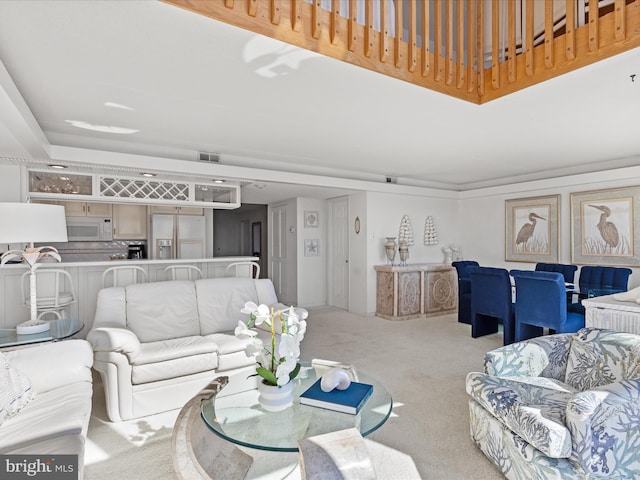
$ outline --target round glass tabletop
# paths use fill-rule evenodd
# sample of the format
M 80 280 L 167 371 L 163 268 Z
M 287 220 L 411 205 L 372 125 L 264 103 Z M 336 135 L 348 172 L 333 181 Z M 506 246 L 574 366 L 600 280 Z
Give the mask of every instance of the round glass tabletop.
M 201 416 L 207 426 L 219 436 L 238 445 L 269 451 L 292 452 L 298 451 L 297 440 L 348 428 L 357 428 L 363 436 L 370 434 L 382 425 L 390 415 L 393 405 L 391 396 L 382 384 L 375 379 L 361 372 L 357 372 L 357 381 L 373 385 L 373 393 L 357 415 L 337 412 L 299 403 L 299 395 L 314 383 L 319 377 L 315 369 L 308 363 L 303 363 L 300 373 L 294 381 L 294 402 L 292 406 L 280 412 L 268 412 L 261 408 L 258 402 L 258 392 L 255 388 L 244 391 L 237 392 L 237 385 L 245 381 L 246 373 L 242 373 L 242 378 L 230 375 L 229 382 L 218 395 L 203 401 L 201 405 Z M 225 390 L 233 392 L 225 395 Z

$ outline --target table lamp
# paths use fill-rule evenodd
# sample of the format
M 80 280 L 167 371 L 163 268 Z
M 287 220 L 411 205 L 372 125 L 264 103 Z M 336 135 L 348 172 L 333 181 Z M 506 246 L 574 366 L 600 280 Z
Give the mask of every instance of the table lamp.
M 49 246 L 34 248 L 34 242 L 67 242 L 67 233 L 64 207 L 56 205 L 24 203 L 12 203 L 0 202 L 0 243 L 5 244 L 18 243 L 22 244 L 27 243 L 24 250 L 9 250 L 0 256 L 0 265 L 13 261 L 26 263 L 30 270 L 30 321 L 19 325 L 18 333 L 34 333 L 48 330 L 49 326 L 48 322 L 37 322 L 36 271 L 39 265 L 37 262 L 44 257 L 51 257 L 58 261 L 62 260 L 56 248 Z

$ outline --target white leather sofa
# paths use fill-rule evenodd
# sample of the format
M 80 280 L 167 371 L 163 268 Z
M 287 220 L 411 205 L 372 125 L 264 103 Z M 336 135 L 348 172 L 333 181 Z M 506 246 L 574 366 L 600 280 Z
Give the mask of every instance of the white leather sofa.
M 40 455 L 63 454 L 78 454 L 79 479 L 82 478 L 85 442 L 92 405 L 92 370 L 93 354 L 90 344 L 84 340 L 68 340 L 63 342 L 41 344 L 2 352 L 4 358 L 12 368 L 27 378 L 35 395 L 19 412 L 3 421 L 0 427 L 0 454 L 36 454 Z
M 181 407 L 216 377 L 246 370 L 248 375 L 255 371 L 255 359 L 245 354 L 246 341 L 236 338 L 233 332 L 239 321 L 248 319 L 241 311 L 247 301 L 284 308 L 278 301 L 270 279 L 233 278 L 204 279 L 193 281 L 167 281 L 108 288 L 101 290 L 98 295 L 94 324 L 87 337 L 94 349 L 94 368 L 100 373 L 104 386 L 107 414 L 112 422 L 145 416 Z

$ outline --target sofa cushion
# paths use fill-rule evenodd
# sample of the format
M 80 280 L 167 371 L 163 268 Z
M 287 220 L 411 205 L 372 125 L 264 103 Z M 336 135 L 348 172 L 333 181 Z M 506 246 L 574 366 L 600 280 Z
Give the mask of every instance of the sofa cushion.
M 2 426 L 2 433 L 0 437 L 0 452 L 12 451 L 29 446 L 36 442 L 42 442 L 49 439 L 53 439 L 68 435 L 83 435 L 91 411 L 92 383 L 83 381 L 69 384 L 38 394 L 34 401 L 24 408 L 20 414 L 6 421 Z
M 568 402 L 576 391 L 571 387 L 558 380 L 541 377 L 518 377 L 504 378 L 473 372 L 468 374 L 466 385 L 467 392 L 483 407 L 512 431 L 549 457 L 558 458 L 569 458 L 572 450 L 571 435 L 565 424 L 565 410 Z
M 32 386 L 31 380 L 16 369 L 9 361 L 5 354 L 0 351 L 0 426 L 5 420 L 14 416 L 35 398 L 35 391 Z
M 132 363 L 134 365 L 142 365 L 160 362 L 174 359 L 184 357 L 203 354 L 214 353 L 218 352 L 218 345 L 213 339 L 199 336 L 184 337 L 141 344 L 139 353 Z
M 127 326 L 136 334 L 141 342 L 151 342 L 189 336 L 200 335 L 200 328 L 194 283 L 189 281 L 165 281 L 130 285 L 126 287 Z
M 197 297 L 197 306 L 200 317 L 200 326 L 202 335 L 224 332 L 232 332 L 236 327 L 239 320 L 248 321 L 248 315 L 240 312 L 247 301 L 257 302 L 257 293 L 254 280 L 250 278 L 225 277 L 199 280 L 195 282 L 195 286 Z
M 583 328 L 573 337 L 567 365 L 565 382 L 580 391 L 584 391 L 615 382 L 640 377 L 640 336 L 632 334 L 593 328 Z

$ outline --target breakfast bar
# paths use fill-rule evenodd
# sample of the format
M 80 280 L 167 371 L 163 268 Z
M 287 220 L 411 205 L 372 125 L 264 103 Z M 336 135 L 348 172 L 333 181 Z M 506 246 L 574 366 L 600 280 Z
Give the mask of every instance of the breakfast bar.
M 96 307 L 97 292 L 103 288 L 103 272 L 110 267 L 123 266 L 138 266 L 145 270 L 149 282 L 166 280 L 164 270 L 169 265 L 192 265 L 198 267 L 206 278 L 241 276 L 250 276 L 253 270 L 247 265 L 226 269 L 232 263 L 257 261 L 256 257 L 239 256 L 235 257 L 215 257 L 211 258 L 158 260 L 150 259 L 127 259 L 108 261 L 91 261 L 69 262 L 41 262 L 39 269 L 55 268 L 67 271 L 73 279 L 73 285 L 78 301 L 70 306 L 69 317 L 81 320 L 85 328 L 77 335 L 84 338 L 92 325 Z M 23 273 L 30 271 L 24 264 L 13 264 L 0 267 L 0 303 L 1 307 L 0 328 L 12 328 L 29 319 L 29 309 L 25 307 L 21 285 Z

